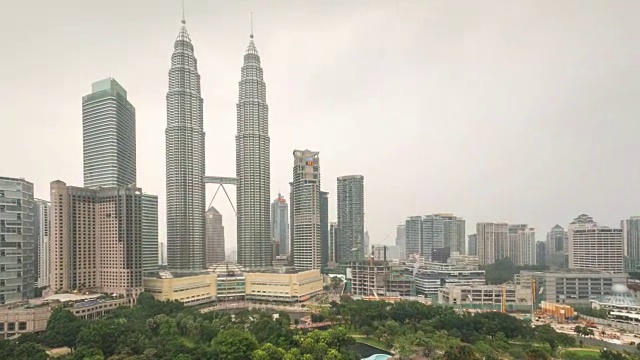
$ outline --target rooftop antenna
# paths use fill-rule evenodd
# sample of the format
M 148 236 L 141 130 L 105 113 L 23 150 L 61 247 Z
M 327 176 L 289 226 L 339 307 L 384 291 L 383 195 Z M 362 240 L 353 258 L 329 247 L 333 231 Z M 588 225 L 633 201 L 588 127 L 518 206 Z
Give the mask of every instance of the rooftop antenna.
M 185 0 L 183 0 L 182 3 L 182 18 L 181 22 L 184 26 L 186 24 L 185 15 Z
M 253 31 L 253 20 L 252 11 L 250 14 L 251 22 L 251 26 L 250 39 L 253 39 L 254 38 Z

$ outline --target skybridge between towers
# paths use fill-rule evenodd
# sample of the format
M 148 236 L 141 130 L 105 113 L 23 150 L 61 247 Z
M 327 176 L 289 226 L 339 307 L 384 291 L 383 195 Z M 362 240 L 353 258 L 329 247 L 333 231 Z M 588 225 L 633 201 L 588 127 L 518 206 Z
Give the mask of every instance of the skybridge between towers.
M 237 217 L 237 211 L 224 186 L 225 185 L 237 186 L 238 181 L 237 178 L 231 177 L 209 176 L 204 176 L 204 184 L 218 184 L 218 187 L 208 207 L 206 208 L 210 208 L 217 194 L 221 188 L 224 192 Z

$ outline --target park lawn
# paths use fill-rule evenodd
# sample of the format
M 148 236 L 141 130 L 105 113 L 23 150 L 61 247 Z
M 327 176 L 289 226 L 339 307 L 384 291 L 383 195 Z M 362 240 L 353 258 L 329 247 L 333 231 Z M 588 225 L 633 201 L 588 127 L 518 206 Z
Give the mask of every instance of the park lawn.
M 383 350 L 390 351 L 390 349 L 381 341 L 377 339 L 363 336 L 364 337 L 355 337 L 356 342 L 358 342 L 366 344 Z

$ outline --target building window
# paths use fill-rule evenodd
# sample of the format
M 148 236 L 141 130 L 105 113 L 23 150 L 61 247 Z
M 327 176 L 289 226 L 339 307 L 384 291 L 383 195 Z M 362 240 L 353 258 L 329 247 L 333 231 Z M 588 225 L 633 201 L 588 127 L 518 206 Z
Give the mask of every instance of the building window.
M 27 330 L 27 326 L 26 322 L 19 322 L 18 325 L 18 330 L 21 331 L 25 331 Z

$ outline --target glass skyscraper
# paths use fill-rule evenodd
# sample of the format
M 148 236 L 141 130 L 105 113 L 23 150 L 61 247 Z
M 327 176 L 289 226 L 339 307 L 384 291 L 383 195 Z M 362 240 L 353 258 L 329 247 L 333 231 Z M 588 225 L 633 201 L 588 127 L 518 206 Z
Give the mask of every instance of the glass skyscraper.
M 174 45 L 169 74 L 169 89 L 166 97 L 167 103 L 166 152 L 167 254 L 167 261 L 169 269 L 198 270 L 205 268 L 205 185 L 204 181 L 205 171 L 205 134 L 203 130 L 203 100 L 201 96 L 200 77 L 197 70 L 197 61 L 194 55 L 194 49 L 184 21 Z
M 82 101 L 83 123 L 83 152 L 84 186 L 89 188 L 104 187 L 131 186 L 136 184 L 136 131 L 135 108 L 127 99 L 127 91 L 112 77 L 92 83 L 92 93 L 83 97 Z
M 261 268 L 270 266 L 272 262 L 272 245 L 270 219 L 270 143 L 268 128 L 268 106 L 266 100 L 266 85 L 264 81 L 260 58 L 251 34 L 249 44 L 244 56 L 244 61 L 241 71 L 241 79 L 239 83 L 239 97 L 237 105 L 236 164 L 237 186 L 237 262 L 247 268 Z

